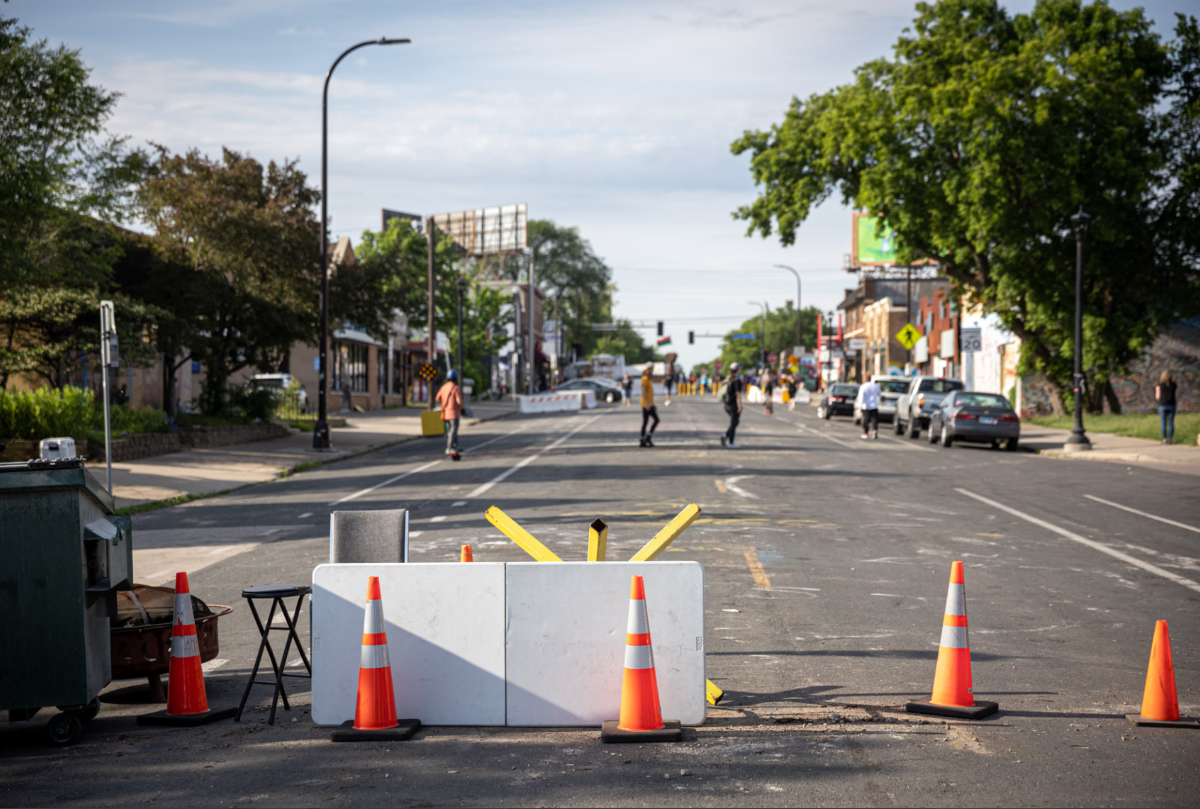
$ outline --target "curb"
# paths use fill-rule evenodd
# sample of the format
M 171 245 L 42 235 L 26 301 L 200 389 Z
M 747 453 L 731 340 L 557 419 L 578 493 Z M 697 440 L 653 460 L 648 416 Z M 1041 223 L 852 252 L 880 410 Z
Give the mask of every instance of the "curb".
M 306 471 L 422 439 L 422 435 L 412 435 L 393 441 L 373 446 L 326 460 L 311 460 L 299 461 L 290 467 L 280 471 L 270 478 L 246 483 L 229 489 L 205 493 L 183 494 L 157 501 L 153 501 L 122 507 L 115 510 L 116 515 L 125 516 L 153 511 L 203 499 L 207 499 L 240 491 L 247 488 L 281 480 Z M 509 417 L 518 411 L 513 411 L 469 421 L 468 426 Z

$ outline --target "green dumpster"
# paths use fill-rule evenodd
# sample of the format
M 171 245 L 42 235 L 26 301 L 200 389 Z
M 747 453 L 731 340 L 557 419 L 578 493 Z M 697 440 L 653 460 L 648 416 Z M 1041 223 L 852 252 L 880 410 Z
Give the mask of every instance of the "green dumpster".
M 78 737 L 82 722 L 92 719 L 99 710 L 98 694 L 111 680 L 110 619 L 116 615 L 116 591 L 132 587 L 132 535 L 130 518 L 114 516 L 114 501 L 85 468 L 81 459 L 0 463 L 0 619 L 0 710 L 9 710 L 10 722 L 27 721 L 43 707 L 56 706 L 62 712 L 51 719 L 46 728 L 52 741 L 65 745 Z

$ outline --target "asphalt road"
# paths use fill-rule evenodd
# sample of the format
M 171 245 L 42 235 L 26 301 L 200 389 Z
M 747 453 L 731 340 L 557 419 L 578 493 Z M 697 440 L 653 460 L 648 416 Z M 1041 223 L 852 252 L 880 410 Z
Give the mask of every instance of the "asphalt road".
M 862 441 L 848 420 L 818 421 L 809 407 L 768 417 L 747 405 L 737 451 L 720 447 L 723 414 L 712 399 L 685 399 L 663 408 L 657 449 L 638 448 L 636 408 L 496 421 L 465 432 L 466 460 L 453 465 L 435 441 L 411 443 L 235 493 L 135 517 L 135 545 L 218 560 L 191 576 L 193 593 L 238 608 L 221 622 L 221 663 L 207 674 L 211 705 L 236 705 L 257 645 L 257 634 L 239 593 L 246 584 L 309 580 L 312 566 L 328 558 L 328 515 L 332 509 L 411 507 L 414 561 L 456 560 L 460 544 L 473 543 L 477 561 L 528 559 L 482 517 L 487 506 L 499 505 L 566 560 L 586 558 L 587 526 L 596 516 L 609 521 L 609 558 L 627 558 L 688 502 L 700 503 L 704 515 L 673 545 L 670 559 L 694 559 L 706 566 L 707 672 L 728 694 L 706 723 L 675 745 L 601 746 L 595 731 L 431 727 L 404 744 L 333 745 L 309 718 L 303 691 L 274 727 L 265 724 L 271 689 L 256 689 L 243 722 L 164 731 L 134 725 L 144 687 L 126 680 L 109 686 L 103 709 L 72 748 L 46 747 L 37 724 L 0 728 L 0 803 L 13 806 L 70 805 L 849 805 L 1196 806 L 1200 731 L 1136 728 L 1123 718 L 1139 708 L 1155 619 L 1169 621 L 1182 711 L 1200 715 L 1200 515 L 1194 477 L 1106 463 L 1081 463 L 978 448 L 944 449 L 882 433 L 879 441 Z M 976 696 L 1000 702 L 1000 714 L 974 723 L 905 714 L 904 702 L 929 696 L 952 560 L 965 562 Z M 1123 510 L 1110 502 L 1181 523 L 1182 527 Z

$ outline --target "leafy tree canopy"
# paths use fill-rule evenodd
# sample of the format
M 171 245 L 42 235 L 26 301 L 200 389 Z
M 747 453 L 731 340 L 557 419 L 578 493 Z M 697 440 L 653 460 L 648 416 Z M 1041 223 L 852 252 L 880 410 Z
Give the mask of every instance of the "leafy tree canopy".
M 761 335 L 763 330 L 761 314 L 749 318 L 723 339 L 719 356 L 724 370 L 733 362 L 737 362 L 744 368 L 752 368 L 758 365 L 760 354 L 760 340 L 736 340 L 731 337 L 732 333 L 750 333 Z M 792 301 L 788 300 L 784 307 L 767 311 L 766 324 L 766 350 L 768 354 L 774 353 L 782 355 L 797 346 L 797 312 Z M 810 349 L 816 345 L 816 323 L 822 312 L 816 307 L 807 307 L 800 312 L 802 344 Z M 711 362 L 696 367 L 705 367 L 711 372 L 713 368 Z
M 1181 18 L 1176 45 L 1162 44 L 1140 9 L 1117 11 L 1102 2 L 1039 0 L 1029 14 L 1010 15 L 994 0 L 940 0 L 916 5 L 917 17 L 896 43 L 893 59 L 877 59 L 856 70 L 855 82 L 792 104 L 783 121 L 766 131 L 748 131 L 731 146 L 735 154 L 749 153 L 760 197 L 735 213 L 765 238 L 776 230 L 785 245 L 814 208 L 837 190 L 845 203 L 877 213 L 894 228 L 905 260 L 934 258 L 969 303 L 980 303 L 1023 340 L 1022 372 L 1041 371 L 1061 390 L 1071 376 L 1075 245 L 1069 217 L 1083 205 L 1094 218 L 1085 249 L 1085 366 L 1100 385 L 1138 354 L 1166 323 L 1197 310 L 1196 255 L 1196 25 Z

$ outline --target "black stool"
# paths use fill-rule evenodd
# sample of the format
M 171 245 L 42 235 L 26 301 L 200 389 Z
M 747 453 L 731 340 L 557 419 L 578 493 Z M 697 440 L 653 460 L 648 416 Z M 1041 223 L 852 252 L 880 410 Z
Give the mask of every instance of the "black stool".
M 261 634 L 261 643 L 251 675 L 234 719 L 239 722 L 251 689 L 254 684 L 275 685 L 275 690 L 268 724 L 274 723 L 278 700 L 282 696 L 285 709 L 291 710 L 283 684 L 283 678 L 287 676 L 311 679 L 311 666 L 296 631 L 296 626 L 303 601 L 303 596 L 311 593 L 311 586 L 302 584 L 281 584 L 277 585 L 259 585 L 245 588 L 241 595 L 247 600 Z M 288 673 L 284 671 L 293 639 L 308 673 Z M 269 639 L 269 631 L 284 631 L 288 633 L 281 660 L 277 661 Z M 274 681 L 260 681 L 256 679 L 264 649 L 268 652 L 275 677 Z M 271 599 L 272 603 L 265 626 L 256 609 L 254 601 L 258 599 Z M 277 607 L 286 622 L 286 627 L 272 626 Z M 296 597 L 297 601 L 292 617 L 288 615 L 285 598 Z

